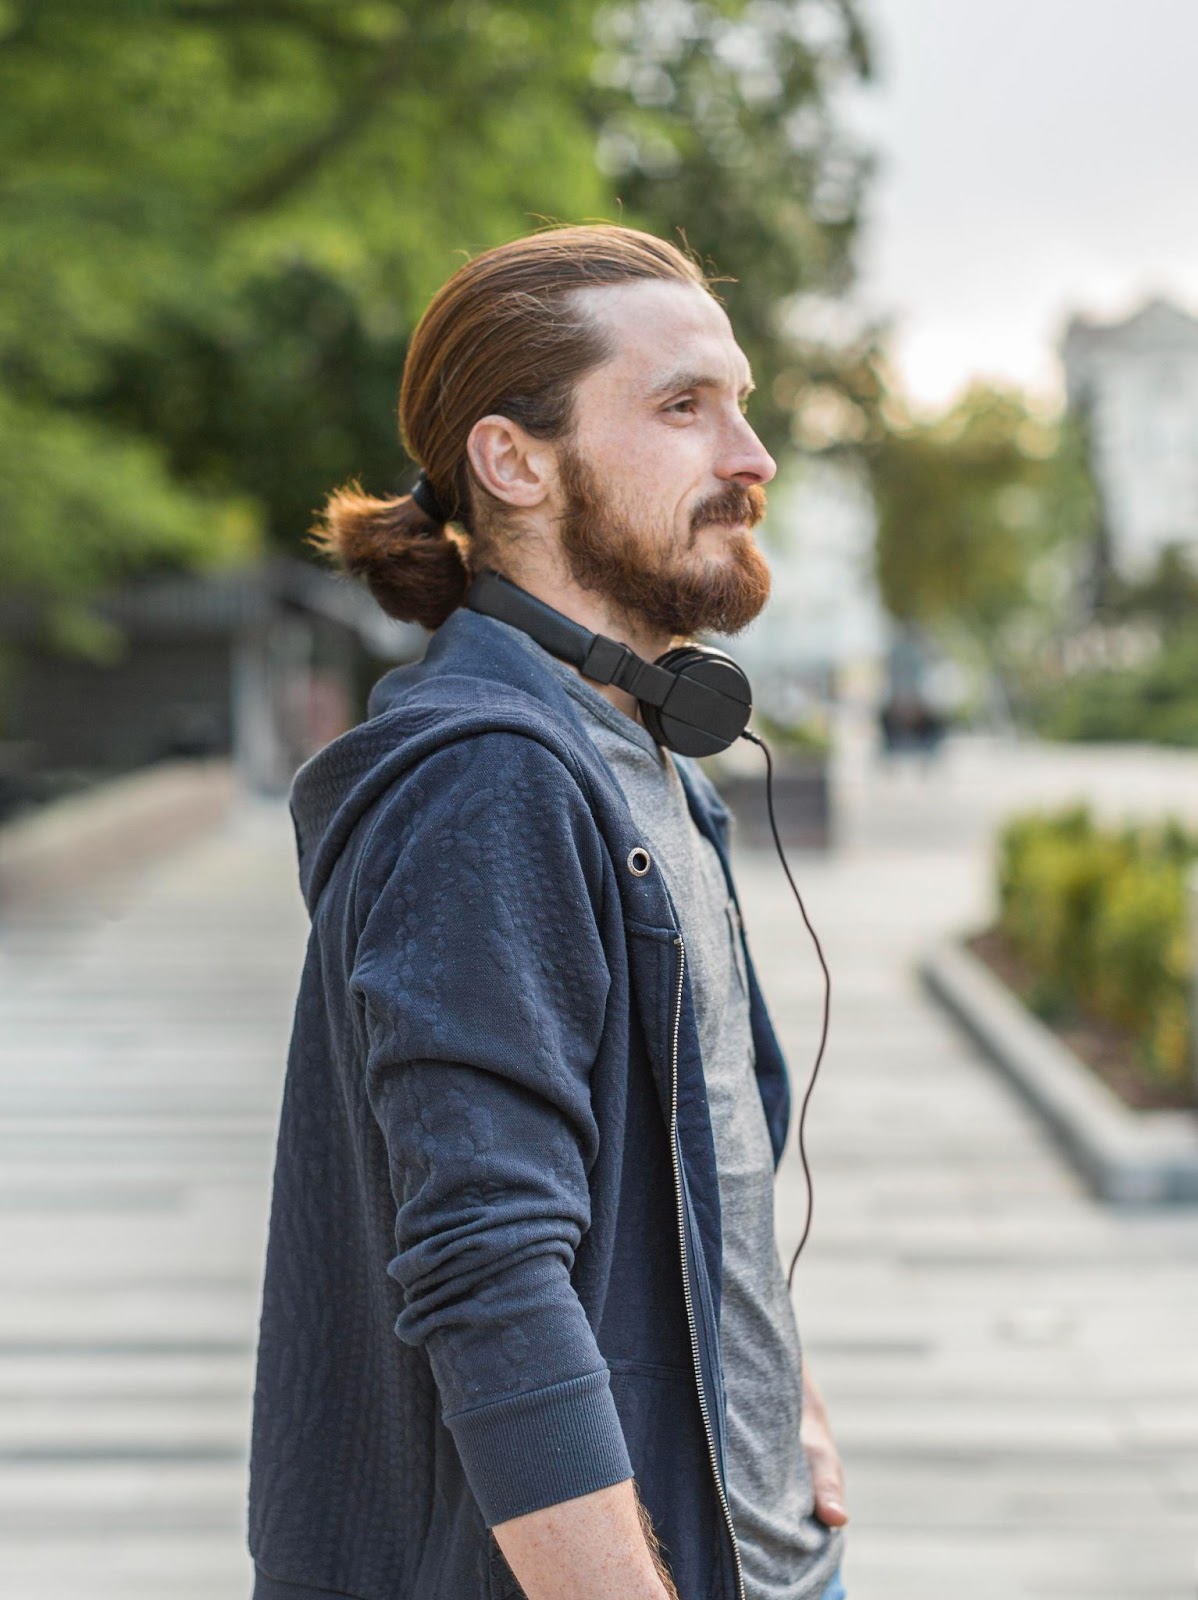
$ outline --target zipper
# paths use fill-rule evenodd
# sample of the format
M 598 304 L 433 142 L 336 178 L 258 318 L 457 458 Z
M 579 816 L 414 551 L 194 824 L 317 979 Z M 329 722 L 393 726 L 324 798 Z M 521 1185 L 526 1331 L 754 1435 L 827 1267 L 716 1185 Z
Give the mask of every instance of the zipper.
M 679 955 L 671 1052 L 671 1083 L 670 1136 L 684 1298 L 699 1404 L 716 1492 L 728 1531 L 734 1560 L 738 1600 L 745 1600 L 743 1568 L 731 1512 L 720 1472 L 702 1372 L 696 1318 L 687 1261 L 682 1175 L 678 1134 L 678 1056 L 686 955 L 682 934 L 675 934 L 675 942 Z

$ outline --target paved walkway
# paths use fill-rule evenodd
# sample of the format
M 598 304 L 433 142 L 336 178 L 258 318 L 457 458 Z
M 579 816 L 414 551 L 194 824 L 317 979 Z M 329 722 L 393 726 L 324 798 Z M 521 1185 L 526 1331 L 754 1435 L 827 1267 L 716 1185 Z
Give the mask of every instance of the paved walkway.
M 847 1468 L 852 1516 L 847 1577 L 852 1600 L 1191 1600 L 1198 1592 L 1198 1211 L 1120 1217 L 1090 1201 L 1008 1089 L 920 990 L 911 967 L 926 943 L 946 930 L 983 924 L 991 906 L 987 841 L 992 819 L 1039 797 L 1054 805 L 1079 789 L 1110 814 L 1198 807 L 1198 761 L 1136 760 L 978 745 L 963 745 L 925 776 L 910 767 L 879 774 L 861 757 L 842 774 L 849 829 L 842 851 L 827 859 L 803 858 L 798 879 L 833 975 L 833 1031 L 809 1121 L 817 1190 L 816 1227 L 795 1279 L 808 1356 L 825 1389 Z M 751 936 L 782 1023 L 794 1075 L 800 1079 L 817 1046 L 822 978 L 799 918 L 778 892 L 771 862 L 760 856 L 740 867 Z M 783 1245 L 797 1237 L 804 1196 L 793 1153 L 782 1182 Z
M 816 1225 L 795 1284 L 808 1355 L 825 1388 L 850 1474 L 852 1600 L 1195 1600 L 1198 1548 L 1198 1211 L 1116 1217 L 1089 1201 L 1003 1086 L 917 988 L 910 963 L 929 937 L 984 917 L 989 893 L 985 841 L 991 818 L 1040 794 L 1055 799 L 1082 789 L 1112 808 L 1198 807 L 1198 760 L 961 745 L 933 772 L 874 770 L 863 740 L 847 738 L 841 766 L 842 846 L 832 857 L 799 856 L 794 865 L 833 972 L 833 1031 L 808 1135 L 817 1174 Z M 83 901 L 0 927 L 0 1593 L 18 1600 L 244 1600 L 250 1579 L 243 1549 L 244 1451 L 275 1112 L 306 923 L 294 881 L 289 825 L 281 805 L 246 803 L 221 831 Z M 798 1079 L 817 1046 L 821 976 L 806 932 L 770 857 L 745 855 L 739 864 L 749 930 Z M 780 1180 L 783 1247 L 798 1237 L 803 1196 L 793 1153 Z
M 306 920 L 294 881 L 285 811 L 250 805 L 219 833 L 73 907 L 8 924 L 0 933 L 0 1407 L 0 1594 L 12 1600 L 245 1600 L 249 1564 L 243 1553 L 244 1452 L 275 1116 Z

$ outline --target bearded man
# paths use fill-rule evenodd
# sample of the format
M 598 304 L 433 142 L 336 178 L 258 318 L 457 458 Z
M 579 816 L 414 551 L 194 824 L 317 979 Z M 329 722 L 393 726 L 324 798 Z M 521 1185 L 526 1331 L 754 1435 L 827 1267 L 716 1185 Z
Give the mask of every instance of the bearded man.
M 839 1464 L 801 1348 L 774 1237 L 773 1182 L 790 1115 L 786 1072 L 745 943 L 727 852 L 727 813 L 703 772 L 656 740 L 628 690 L 588 679 L 517 626 L 474 607 L 478 573 L 495 573 L 563 618 L 653 661 L 683 637 L 742 629 L 766 603 L 769 573 L 752 536 L 776 468 L 745 417 L 751 374 L 724 312 L 697 266 L 673 246 L 631 229 L 596 225 L 545 230 L 470 260 L 440 290 L 414 333 L 399 408 L 406 449 L 423 468 L 413 496 L 371 500 L 355 484 L 333 495 L 314 537 L 394 615 L 434 630 L 422 661 L 390 671 L 372 689 L 366 722 L 327 746 L 297 773 L 290 798 L 312 931 L 300 986 L 280 1124 L 260 1329 L 249 1494 L 256 1600 L 822 1600 L 837 1598 L 844 1508 Z

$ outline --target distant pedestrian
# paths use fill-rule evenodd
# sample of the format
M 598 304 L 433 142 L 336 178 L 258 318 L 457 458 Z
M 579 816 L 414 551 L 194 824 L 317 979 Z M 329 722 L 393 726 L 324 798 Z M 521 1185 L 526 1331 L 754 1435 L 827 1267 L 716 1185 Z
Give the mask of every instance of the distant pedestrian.
M 946 720 L 938 710 L 919 695 L 899 692 L 887 699 L 879 709 L 878 717 L 883 751 L 888 755 L 896 755 L 906 751 L 918 753 L 929 759 L 938 751 L 946 732 Z
M 769 572 L 752 536 L 775 466 L 743 414 L 752 378 L 725 314 L 696 265 L 671 245 L 624 227 L 547 229 L 467 262 L 436 296 L 411 340 L 400 404 L 406 446 L 424 468 L 411 496 L 372 500 L 355 486 L 331 496 L 319 539 L 391 614 L 435 629 L 422 662 L 390 671 L 373 688 L 366 720 L 307 762 L 291 790 L 302 886 L 312 918 L 282 1106 L 259 1340 L 249 1501 L 257 1600 L 820 1600 L 838 1596 L 844 1508 L 839 1462 L 801 1348 L 774 1234 L 773 1176 L 789 1126 L 788 1078 L 745 943 L 727 855 L 727 813 L 704 774 L 676 749 L 724 703 L 700 684 L 663 699 L 692 657 L 664 654 L 697 632 L 736 633 L 766 604 Z

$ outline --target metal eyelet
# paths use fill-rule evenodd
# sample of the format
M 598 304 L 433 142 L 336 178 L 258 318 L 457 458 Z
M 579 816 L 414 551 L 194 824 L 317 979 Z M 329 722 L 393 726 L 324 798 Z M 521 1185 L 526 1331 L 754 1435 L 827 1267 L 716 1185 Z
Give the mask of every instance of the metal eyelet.
M 630 871 L 635 877 L 643 877 L 651 870 L 652 860 L 647 850 L 642 847 L 638 846 L 632 849 L 627 858 L 627 864 Z

